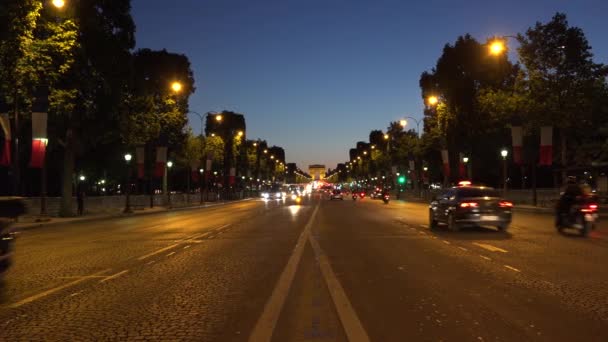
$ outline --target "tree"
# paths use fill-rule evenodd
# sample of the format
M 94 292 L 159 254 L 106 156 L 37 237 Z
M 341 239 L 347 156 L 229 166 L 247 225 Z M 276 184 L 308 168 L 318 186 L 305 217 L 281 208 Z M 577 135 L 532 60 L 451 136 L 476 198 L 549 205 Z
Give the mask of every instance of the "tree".
M 465 152 L 469 154 L 477 154 L 480 148 L 487 148 L 487 140 L 500 145 L 500 140 L 493 137 L 505 128 L 496 124 L 495 119 L 489 116 L 477 102 L 478 95 L 482 92 L 491 89 L 501 89 L 510 87 L 515 81 L 519 67 L 509 62 L 506 55 L 498 56 L 492 56 L 488 54 L 486 44 L 480 43 L 467 34 L 458 38 L 454 45 L 447 44 L 433 71 L 422 73 L 420 80 L 421 94 L 426 104 L 426 99 L 431 95 L 440 97 L 440 102 L 435 105 L 427 105 L 425 109 L 424 127 L 425 133 L 420 150 L 427 160 L 439 160 L 431 154 L 438 154 L 439 150 L 447 147 L 450 152 L 452 161 L 457 160 L 458 152 Z
M 536 117 L 531 119 L 535 125 L 555 125 L 559 130 L 562 179 L 566 176 L 566 168 L 573 160 L 574 153 L 569 153 L 568 140 L 581 138 L 581 131 L 574 128 L 591 125 L 596 114 L 603 111 L 595 96 L 605 93 L 605 78 L 608 74 L 606 66 L 594 62 L 590 46 L 582 29 L 570 26 L 564 13 L 558 13 L 546 24 L 538 22 L 524 33 L 517 36 L 520 46 L 518 51 L 527 76 L 526 87 L 529 103 L 533 103 Z M 569 152 L 576 152 L 574 148 Z

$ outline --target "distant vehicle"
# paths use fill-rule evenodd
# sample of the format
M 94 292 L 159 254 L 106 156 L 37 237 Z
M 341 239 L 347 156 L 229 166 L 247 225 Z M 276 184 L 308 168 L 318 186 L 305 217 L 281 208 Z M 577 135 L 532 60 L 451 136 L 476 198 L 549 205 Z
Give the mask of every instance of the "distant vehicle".
M 286 194 L 280 186 L 273 186 L 268 189 L 262 191 L 261 196 L 263 199 L 272 200 L 277 200 L 284 199 L 286 198 Z
M 429 222 L 432 229 L 437 228 L 439 223 L 443 223 L 447 224 L 448 229 L 452 231 L 457 231 L 463 226 L 493 226 L 502 231 L 506 231 L 511 223 L 513 203 L 500 198 L 499 192 L 492 188 L 480 186 L 467 186 L 449 188 L 440 194 L 430 203 L 429 212 Z
M 333 190 L 330 195 L 330 200 L 334 200 L 334 199 L 338 200 L 343 200 L 343 195 L 341 191 L 336 189 L 337 190 Z

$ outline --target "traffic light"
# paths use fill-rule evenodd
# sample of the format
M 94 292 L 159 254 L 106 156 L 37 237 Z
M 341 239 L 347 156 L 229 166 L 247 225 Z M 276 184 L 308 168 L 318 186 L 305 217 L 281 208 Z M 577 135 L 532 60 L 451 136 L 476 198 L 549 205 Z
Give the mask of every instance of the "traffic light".
M 399 176 L 398 179 L 398 183 L 401 184 L 405 184 L 406 180 L 406 178 L 403 174 L 402 176 Z

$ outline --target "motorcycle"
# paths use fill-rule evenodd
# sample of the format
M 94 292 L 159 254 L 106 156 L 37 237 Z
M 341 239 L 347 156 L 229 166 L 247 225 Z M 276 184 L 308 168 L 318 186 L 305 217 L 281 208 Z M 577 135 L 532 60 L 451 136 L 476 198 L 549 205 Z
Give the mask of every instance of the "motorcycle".
M 358 194 L 354 193 L 352 195 L 352 200 L 355 201 L 357 200 L 357 195 Z
M 579 230 L 581 236 L 587 236 L 590 231 L 595 229 L 595 224 L 598 218 L 598 204 L 594 202 L 588 202 L 573 205 L 569 213 L 558 213 L 559 217 L 558 216 L 556 227 L 559 232 L 561 232 L 566 228 L 573 228 Z
M 388 204 L 390 200 L 390 194 L 383 194 L 382 197 L 384 204 Z

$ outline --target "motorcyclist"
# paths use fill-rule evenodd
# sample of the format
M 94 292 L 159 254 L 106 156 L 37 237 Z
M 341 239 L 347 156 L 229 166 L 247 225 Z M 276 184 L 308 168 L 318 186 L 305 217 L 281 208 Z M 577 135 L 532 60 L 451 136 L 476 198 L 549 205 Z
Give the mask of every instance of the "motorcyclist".
M 561 195 L 557 204 L 556 213 L 556 226 L 561 226 L 564 215 L 569 215 L 572 207 L 577 201 L 580 197 L 584 195 L 585 193 L 583 189 L 576 181 L 575 177 L 569 177 L 566 185 L 564 190 Z

